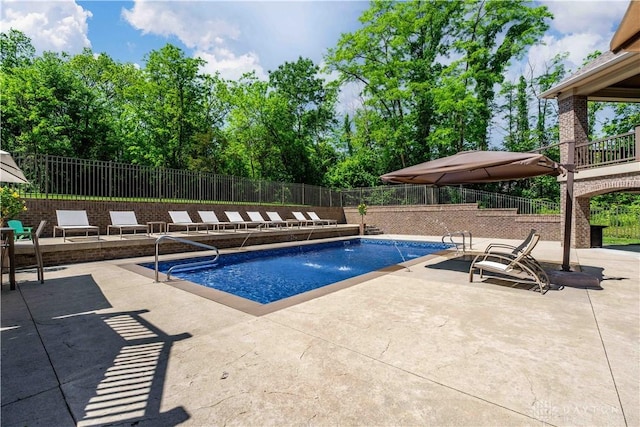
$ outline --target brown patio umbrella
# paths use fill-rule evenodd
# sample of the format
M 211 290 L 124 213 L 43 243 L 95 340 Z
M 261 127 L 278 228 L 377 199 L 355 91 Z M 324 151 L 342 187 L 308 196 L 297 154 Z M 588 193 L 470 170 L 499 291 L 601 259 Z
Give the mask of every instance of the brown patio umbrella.
M 566 171 L 564 167 L 543 155 L 535 153 L 523 153 L 499 151 L 464 151 L 454 155 L 423 163 L 385 174 L 380 177 L 383 181 L 394 183 L 427 184 L 439 186 L 507 181 L 544 175 L 558 176 Z M 565 230 L 562 268 L 566 271 L 570 271 L 569 260 L 572 214 L 573 172 L 568 167 L 567 192 L 565 211 Z
M 28 183 L 28 182 L 21 169 L 17 166 L 15 162 L 9 153 L 0 149 L 0 182 L 9 183 Z
M 440 185 L 450 185 L 497 182 L 546 175 L 559 175 L 562 170 L 560 165 L 543 155 L 535 153 L 522 153 L 499 151 L 464 151 L 454 155 L 419 164 L 382 175 L 381 179 L 386 182 Z

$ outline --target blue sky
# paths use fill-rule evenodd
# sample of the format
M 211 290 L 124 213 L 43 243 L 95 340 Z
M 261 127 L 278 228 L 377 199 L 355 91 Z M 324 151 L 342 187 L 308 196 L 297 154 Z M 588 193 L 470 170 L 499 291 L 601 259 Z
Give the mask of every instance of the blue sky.
M 199 56 L 208 62 L 207 71 L 220 71 L 225 78 L 236 78 L 246 71 L 255 70 L 259 76 L 266 76 L 267 70 L 273 70 L 286 61 L 294 61 L 300 56 L 307 57 L 319 64 L 327 48 L 336 45 L 341 33 L 353 31 L 359 26 L 358 18 L 369 5 L 363 1 L 184 1 L 92 1 L 56 0 L 50 1 L 2 0 L 1 26 L 3 32 L 11 27 L 21 30 L 31 38 L 38 51 L 49 50 L 77 53 L 87 46 L 97 53 L 105 52 L 119 61 L 143 64 L 143 56 L 169 42 L 181 48 L 190 56 Z

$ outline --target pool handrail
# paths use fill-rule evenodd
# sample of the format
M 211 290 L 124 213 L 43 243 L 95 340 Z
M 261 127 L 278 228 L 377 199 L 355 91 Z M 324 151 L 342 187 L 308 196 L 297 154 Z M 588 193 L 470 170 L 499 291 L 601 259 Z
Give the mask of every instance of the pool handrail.
M 458 254 L 460 243 L 455 242 L 453 239 L 454 236 L 462 237 L 462 249 L 464 254 L 467 248 L 466 247 L 466 243 L 465 238 L 468 234 L 469 240 L 469 249 L 472 250 L 472 232 L 466 230 L 462 231 L 448 232 L 443 235 L 441 240 L 443 244 L 447 237 L 453 245 L 454 245 Z
M 171 240 L 199 247 L 210 250 L 215 250 L 216 252 L 215 258 L 211 260 L 201 261 L 189 263 L 185 263 L 172 266 L 167 272 L 167 281 L 170 280 L 172 271 L 177 268 L 190 267 L 194 267 L 216 263 L 220 255 L 217 247 L 198 242 L 169 235 L 162 235 L 156 239 L 155 246 L 155 282 L 159 282 L 159 270 L 158 266 L 159 262 L 159 244 L 164 240 Z

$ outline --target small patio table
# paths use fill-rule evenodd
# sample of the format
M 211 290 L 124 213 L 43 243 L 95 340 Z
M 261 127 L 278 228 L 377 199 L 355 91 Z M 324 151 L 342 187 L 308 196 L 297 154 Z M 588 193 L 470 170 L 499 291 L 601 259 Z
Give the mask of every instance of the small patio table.
M 147 221 L 147 225 L 149 229 L 149 233 L 153 235 L 155 227 L 157 224 L 159 231 L 158 229 L 158 234 L 166 234 L 166 222 L 164 221 Z

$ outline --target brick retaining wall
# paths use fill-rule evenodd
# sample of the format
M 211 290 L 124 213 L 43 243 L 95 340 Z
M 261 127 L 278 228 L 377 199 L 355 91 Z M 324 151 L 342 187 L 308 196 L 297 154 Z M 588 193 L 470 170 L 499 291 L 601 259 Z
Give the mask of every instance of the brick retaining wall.
M 542 215 L 519 215 L 515 209 L 481 209 L 475 204 L 447 204 L 449 205 L 369 206 L 364 222 L 377 226 L 385 232 L 391 234 L 442 235 L 448 230 L 452 231 L 467 230 L 479 237 L 491 237 L 509 239 L 525 238 L 531 228 L 537 229 L 541 234 L 542 240 L 560 240 L 561 233 L 560 224 L 561 219 L 559 214 Z M 199 221 L 198 210 L 214 210 L 221 221 L 225 219 L 224 210 L 240 211 L 248 221 L 245 211 L 259 210 L 266 218 L 265 211 L 277 211 L 283 219 L 292 218 L 291 210 L 315 211 L 320 217 L 334 219 L 341 223 L 360 224 L 360 216 L 356 208 L 280 206 L 208 204 L 194 204 L 133 202 L 77 201 L 27 199 L 28 210 L 19 216 L 25 225 L 35 227 L 42 218 L 48 221 L 43 237 L 50 237 L 54 226 L 57 222 L 55 213 L 56 209 L 86 209 L 90 224 L 100 227 L 100 234 L 106 234 L 106 228 L 110 223 L 109 210 L 135 210 L 139 223 L 145 223 L 149 221 L 170 221 L 168 210 L 187 210 L 194 221 Z
M 531 228 L 535 228 L 541 235 L 542 240 L 559 241 L 561 234 L 559 214 L 547 215 L 519 215 L 516 209 L 479 209 L 476 204 L 458 204 L 456 205 L 393 206 L 369 206 L 364 221 L 368 224 L 375 225 L 387 234 L 424 235 L 438 236 L 445 234 L 448 230 L 452 232 L 465 230 L 471 232 L 473 236 L 506 239 L 522 239 L 527 236 Z M 347 223 L 360 223 L 360 216 L 356 208 L 345 208 L 344 212 Z

